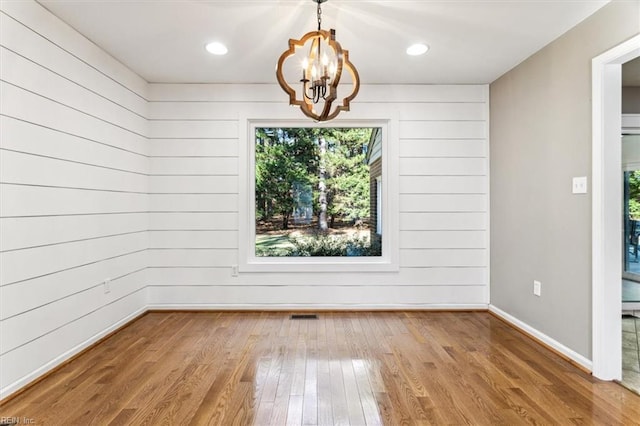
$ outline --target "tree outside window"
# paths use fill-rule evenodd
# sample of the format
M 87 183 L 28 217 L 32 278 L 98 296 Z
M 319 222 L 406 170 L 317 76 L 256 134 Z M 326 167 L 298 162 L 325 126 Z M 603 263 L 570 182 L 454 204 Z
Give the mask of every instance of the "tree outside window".
M 381 256 L 381 237 L 372 238 L 370 219 L 370 190 L 372 178 L 367 160 L 367 151 L 370 147 L 375 128 L 270 128 L 262 127 L 255 130 L 255 204 L 256 230 L 255 251 L 257 257 L 356 256 Z

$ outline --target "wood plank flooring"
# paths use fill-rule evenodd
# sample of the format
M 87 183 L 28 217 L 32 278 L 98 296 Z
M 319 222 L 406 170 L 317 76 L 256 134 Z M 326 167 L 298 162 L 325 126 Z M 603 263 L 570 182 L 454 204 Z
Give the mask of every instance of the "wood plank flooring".
M 0 407 L 0 416 L 32 419 L 36 425 L 441 425 L 597 424 L 616 425 L 640 424 L 640 397 L 616 384 L 592 378 L 486 312 L 343 312 L 319 313 L 319 320 L 290 320 L 287 312 L 149 313 Z

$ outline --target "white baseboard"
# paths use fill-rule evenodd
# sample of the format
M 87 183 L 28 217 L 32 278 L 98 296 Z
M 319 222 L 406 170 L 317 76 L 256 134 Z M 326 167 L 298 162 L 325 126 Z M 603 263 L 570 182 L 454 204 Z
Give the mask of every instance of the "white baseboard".
M 151 304 L 147 306 L 147 310 L 207 310 L 270 311 L 293 310 L 305 311 L 318 310 L 355 311 L 406 310 L 448 310 L 452 311 L 459 310 L 488 310 L 488 304 Z
M 488 308 L 490 312 L 501 318 L 510 324 L 535 338 L 584 368 L 590 372 L 592 371 L 592 361 L 583 356 L 543 333 L 520 320 L 505 312 L 495 306 L 490 304 Z
M 143 307 L 102 331 L 96 334 L 80 344 L 62 354 L 36 370 L 5 387 L 0 390 L 0 400 L 1 400 L 21 389 L 30 383 L 36 380 L 48 372 L 95 343 L 112 332 L 132 321 L 137 317 L 145 313 L 148 309 Z

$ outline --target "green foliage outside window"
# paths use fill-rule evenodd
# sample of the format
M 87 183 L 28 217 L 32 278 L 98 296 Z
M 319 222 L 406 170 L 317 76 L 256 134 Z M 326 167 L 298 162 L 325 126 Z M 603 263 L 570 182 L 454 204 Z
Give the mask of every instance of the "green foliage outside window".
M 629 213 L 630 218 L 634 220 L 640 220 L 640 170 L 638 171 L 633 171 L 628 174 L 629 194 L 629 199 L 628 203 Z
M 256 256 L 360 256 L 381 255 L 379 241 L 371 243 L 368 235 L 364 236 L 370 212 L 370 184 L 369 167 L 365 160 L 367 147 L 371 136 L 372 128 L 256 128 L 255 149 Z

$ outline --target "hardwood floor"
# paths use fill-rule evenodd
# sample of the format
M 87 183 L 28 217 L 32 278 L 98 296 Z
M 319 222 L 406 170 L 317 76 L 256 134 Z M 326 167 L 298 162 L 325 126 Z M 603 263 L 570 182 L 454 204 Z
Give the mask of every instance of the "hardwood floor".
M 392 312 L 345 312 L 319 313 L 319 320 L 291 320 L 285 312 L 217 313 L 149 313 L 0 407 L 0 417 L 32 418 L 36 425 L 281 425 L 348 425 L 475 424 L 479 425 L 558 424 L 640 424 L 640 397 L 614 383 L 597 381 L 488 313 Z

